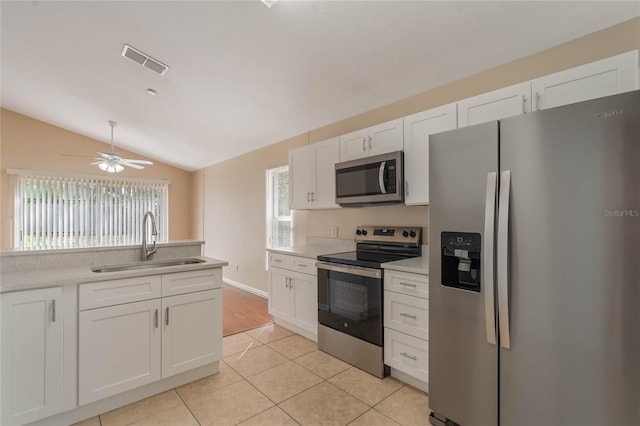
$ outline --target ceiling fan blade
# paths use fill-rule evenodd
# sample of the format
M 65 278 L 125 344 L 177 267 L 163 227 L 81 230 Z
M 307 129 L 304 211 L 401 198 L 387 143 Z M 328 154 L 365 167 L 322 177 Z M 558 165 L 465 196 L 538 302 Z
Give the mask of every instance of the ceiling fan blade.
M 124 161 L 120 161 L 119 164 L 136 169 L 144 169 L 144 167 L 136 164 L 132 164 Z
M 97 159 L 101 161 L 97 161 L 95 162 L 89 164 L 91 165 L 97 165 L 103 162 L 103 160 L 99 159 Z
M 130 163 L 142 164 L 149 165 L 153 165 L 153 163 L 151 161 L 145 160 L 125 159 L 121 159 L 120 161 L 122 161 Z
M 122 158 L 123 157 L 119 154 L 114 152 L 107 153 L 103 152 L 97 152 L 98 154 L 104 158 L 109 160 L 112 159 L 118 160 Z

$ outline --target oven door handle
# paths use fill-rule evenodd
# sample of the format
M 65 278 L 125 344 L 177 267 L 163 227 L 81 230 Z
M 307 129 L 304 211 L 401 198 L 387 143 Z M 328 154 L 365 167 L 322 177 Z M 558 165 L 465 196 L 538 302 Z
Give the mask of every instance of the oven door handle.
M 330 271 L 339 272 L 378 279 L 382 278 L 382 271 L 377 269 L 368 268 L 349 265 L 337 264 L 323 261 L 319 261 L 315 264 L 318 269 L 322 269 Z

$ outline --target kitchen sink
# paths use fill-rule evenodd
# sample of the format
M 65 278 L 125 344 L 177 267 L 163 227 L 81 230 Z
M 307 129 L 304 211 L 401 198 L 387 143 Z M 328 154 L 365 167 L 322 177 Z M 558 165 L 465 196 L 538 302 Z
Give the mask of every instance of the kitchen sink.
M 173 259 L 158 261 L 146 261 L 127 264 L 114 265 L 98 266 L 91 268 L 92 271 L 96 273 L 125 271 L 143 269 L 157 268 L 204 263 L 205 260 L 197 258 L 185 258 L 181 259 Z

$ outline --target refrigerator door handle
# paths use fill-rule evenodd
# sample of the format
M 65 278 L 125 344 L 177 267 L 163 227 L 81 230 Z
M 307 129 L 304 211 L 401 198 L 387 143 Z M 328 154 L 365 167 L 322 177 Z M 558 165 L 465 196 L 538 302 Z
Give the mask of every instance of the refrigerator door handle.
M 508 227 L 510 199 L 510 182 L 511 178 L 510 171 L 502 171 L 500 179 L 499 208 L 498 217 L 497 261 L 498 297 L 498 306 L 500 341 L 500 345 L 506 349 L 510 349 L 509 299 L 508 290 L 508 239 L 509 231 Z
M 494 249 L 495 227 L 496 190 L 497 184 L 497 173 L 492 172 L 487 174 L 485 213 L 484 239 L 483 246 L 483 272 L 485 304 L 485 316 L 487 343 L 494 345 L 496 344 L 496 328 L 494 298 Z

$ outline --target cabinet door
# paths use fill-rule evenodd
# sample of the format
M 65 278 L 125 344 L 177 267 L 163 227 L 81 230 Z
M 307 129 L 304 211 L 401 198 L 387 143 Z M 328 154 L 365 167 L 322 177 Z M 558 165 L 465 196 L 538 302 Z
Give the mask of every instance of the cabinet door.
M 457 125 L 457 111 L 456 104 L 452 103 L 444 106 L 432 109 L 408 116 L 404 118 L 404 130 L 405 198 L 405 204 L 409 205 L 422 204 L 428 204 L 429 168 L 429 135 L 449 130 L 455 129 Z
M 428 382 L 429 348 L 429 342 L 421 339 L 416 338 L 389 328 L 384 328 L 384 337 L 385 341 L 384 350 L 384 363 L 391 367 L 410 375 L 425 382 Z
M 277 317 L 289 319 L 291 316 L 291 297 L 289 278 L 286 271 L 275 268 L 269 268 L 269 289 L 268 310 L 269 314 Z
M 57 288 L 44 289 L 2 294 L 1 299 L 1 360 L 1 425 L 22 424 L 53 415 L 62 411 L 62 368 L 63 364 L 62 351 L 63 336 L 62 318 L 62 288 Z
M 337 137 L 326 141 L 311 145 L 314 153 L 314 188 L 312 191 L 312 208 L 336 208 L 340 207 L 335 203 L 335 165 L 340 159 L 340 147 L 339 138 Z
M 311 191 L 313 174 L 314 158 L 313 149 L 309 146 L 304 147 L 289 151 L 290 201 L 290 209 L 306 209 L 310 207 L 311 201 Z
M 428 300 L 389 291 L 385 291 L 384 296 L 384 326 L 421 339 L 428 340 Z
M 84 311 L 79 312 L 79 404 L 84 405 L 161 379 L 160 361 L 161 333 L 159 326 L 161 299 L 150 300 Z
M 318 320 L 317 309 L 317 277 L 305 274 L 291 273 L 290 276 L 291 277 L 290 286 L 293 293 L 292 322 L 303 329 L 308 331 L 313 334 L 317 334 L 317 324 Z
M 540 110 L 616 94 L 637 89 L 638 85 L 638 51 L 636 50 L 553 74 L 532 81 L 532 88 L 535 100 L 533 110 Z
M 531 82 L 525 82 L 463 100 L 458 102 L 458 128 L 505 118 L 525 113 L 531 111 Z
M 340 145 L 340 161 L 345 161 L 365 157 L 371 154 L 368 153 L 369 147 L 369 133 L 368 129 L 362 129 L 341 136 L 339 137 Z
M 376 155 L 403 150 L 403 136 L 404 132 L 403 125 L 403 119 L 401 118 L 373 126 L 369 128 L 369 136 L 366 153 L 367 156 Z
M 162 303 L 162 379 L 167 377 L 220 360 L 222 355 L 222 289 L 217 289 L 163 298 Z

